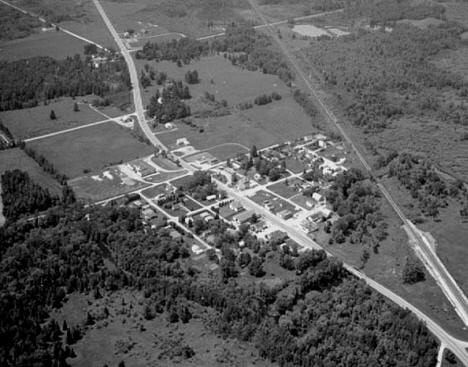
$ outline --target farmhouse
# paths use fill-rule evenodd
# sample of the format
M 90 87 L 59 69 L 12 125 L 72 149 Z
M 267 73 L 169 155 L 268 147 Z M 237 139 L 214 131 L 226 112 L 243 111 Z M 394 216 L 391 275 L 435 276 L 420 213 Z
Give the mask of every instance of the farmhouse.
M 190 145 L 190 144 L 187 138 L 183 137 L 185 138 L 180 138 L 176 140 L 176 145 L 179 146 L 186 146 Z

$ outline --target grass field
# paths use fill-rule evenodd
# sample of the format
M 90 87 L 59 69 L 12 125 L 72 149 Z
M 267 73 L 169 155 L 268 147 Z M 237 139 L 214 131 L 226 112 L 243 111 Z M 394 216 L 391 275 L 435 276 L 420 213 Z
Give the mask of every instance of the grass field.
M 12 41 L 0 42 L 0 60 L 4 60 L 11 61 L 38 56 L 49 56 L 54 58 L 61 59 L 77 54 L 82 54 L 85 42 L 62 32 L 52 31 L 36 33 L 25 38 L 13 40 Z
M 94 122 L 105 120 L 105 117 L 91 109 L 88 105 L 81 102 L 85 97 L 74 100 L 70 98 L 62 98 L 58 100 L 49 102 L 47 106 L 41 105 L 33 108 L 9 111 L 0 112 L 0 119 L 9 129 L 15 138 L 24 139 L 38 136 Z M 74 113 L 73 108 L 75 101 L 78 102 L 80 111 Z M 51 121 L 50 116 L 51 109 L 55 112 L 57 119 Z
M 261 94 L 266 93 L 271 94 L 274 90 L 284 97 L 290 94 L 288 87 L 276 76 L 252 71 L 244 70 L 239 67 L 233 66 L 230 61 L 219 55 L 203 58 L 190 64 L 179 67 L 173 62 L 165 61 L 157 63 L 145 60 L 136 60 L 136 64 L 141 71 L 146 63 L 150 65 L 156 70 L 166 72 L 169 78 L 173 78 L 177 80 L 184 80 L 185 73 L 189 70 L 197 70 L 200 78 L 200 83 L 189 86 L 193 101 L 203 96 L 206 91 L 215 95 L 216 100 L 220 101 L 224 99 L 228 101 L 229 106 L 235 105 L 241 102 L 253 102 L 254 98 Z M 145 104 L 149 103 L 149 99 L 159 87 L 153 82 L 154 85 L 143 91 L 143 99 Z
M 116 167 L 111 167 L 103 172 L 95 175 L 87 175 L 73 179 L 68 182 L 76 194 L 77 198 L 94 202 L 104 200 L 140 189 L 148 185 L 147 184 L 128 178 Z
M 295 195 L 297 195 L 297 193 L 293 188 L 285 184 L 286 180 L 281 182 L 275 183 L 266 187 L 268 189 L 281 197 L 288 199 Z
M 143 318 L 145 300 L 142 293 L 134 291 L 120 291 L 109 295 L 105 294 L 102 299 L 96 300 L 89 296 L 72 294 L 62 308 L 53 312 L 52 316 L 61 325 L 65 319 L 69 325 L 80 324 L 86 320 L 87 311 L 94 315 L 98 320 L 105 306 L 109 310 L 109 316 L 96 321 L 96 324 L 88 329 L 84 337 L 73 346 L 77 357 L 66 361 L 73 367 L 104 366 L 102 365 L 117 366 L 121 360 L 128 366 L 136 367 L 151 366 L 178 366 L 182 367 L 197 366 L 213 367 L 218 366 L 256 366 L 260 367 L 277 366 L 260 358 L 257 352 L 252 346 L 218 336 L 204 326 L 204 320 L 207 316 L 200 308 L 192 306 L 190 310 L 194 316 L 191 321 L 185 324 L 180 322 L 172 324 L 166 321 L 167 314 L 158 315 L 154 320 L 147 320 Z M 196 354 L 190 359 L 178 358 L 170 359 L 164 356 L 163 351 L 167 350 L 166 344 L 168 340 L 176 340 L 181 336 Z
M 172 179 L 176 178 L 183 175 L 187 173 L 187 171 L 183 170 L 179 171 L 169 172 L 160 172 L 156 174 L 145 177 L 145 181 L 151 182 L 154 183 L 159 183 Z
M 72 178 L 82 175 L 84 170 L 89 170 L 93 172 L 100 170 L 107 166 L 118 163 L 125 162 L 151 154 L 153 151 L 152 147 L 137 140 L 127 131 L 123 128 L 115 124 L 106 124 L 98 125 L 64 134 L 32 142 L 27 144 L 38 153 L 44 155 L 56 168 L 60 172 Z
M 19 148 L 11 149 L 0 151 L 0 175 L 7 170 L 19 169 L 28 173 L 32 180 L 43 187 L 49 189 L 50 192 L 56 194 L 61 194 L 62 190 L 60 184 L 52 178 L 49 174 L 45 173 L 39 165 Z
M 296 104 L 292 99 L 288 98 L 265 106 L 257 107 L 244 112 L 217 118 L 201 119 L 194 119 L 195 123 L 204 130 L 201 134 L 199 129 L 193 129 L 181 123 L 177 124 L 179 130 L 159 135 L 160 140 L 167 145 L 174 147 L 177 139 L 186 137 L 196 149 L 203 150 L 227 143 L 237 143 L 249 147 L 253 145 L 261 148 L 313 133 L 317 130 L 311 124 L 310 119 Z M 209 151 L 215 155 L 216 152 Z
M 445 16 L 446 15 L 448 20 L 458 22 L 464 25 L 465 27 L 468 26 L 468 3 L 465 1 L 454 1 L 450 2 L 445 2 L 441 3 L 445 6 L 446 10 Z

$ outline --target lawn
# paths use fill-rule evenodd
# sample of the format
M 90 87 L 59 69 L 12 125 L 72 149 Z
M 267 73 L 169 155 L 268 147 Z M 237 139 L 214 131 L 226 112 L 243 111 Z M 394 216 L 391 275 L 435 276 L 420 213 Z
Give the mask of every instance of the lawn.
M 160 172 L 149 176 L 144 178 L 146 182 L 147 181 L 153 183 L 159 183 L 172 179 L 176 178 L 185 174 L 188 171 L 182 170 L 179 171 L 169 172 Z
M 49 189 L 50 192 L 56 194 L 61 194 L 62 190 L 60 184 L 56 181 L 50 175 L 43 171 L 41 167 L 21 149 L 17 148 L 0 151 L 0 175 L 7 170 L 19 169 L 28 173 L 32 180 L 43 187 Z
M 291 187 L 285 184 L 286 181 L 275 183 L 269 186 L 267 186 L 267 189 L 284 198 L 288 199 L 297 194 L 296 190 L 292 187 Z
M 151 187 L 142 191 L 142 194 L 150 198 L 154 198 L 157 196 L 166 192 L 165 187 L 167 185 L 162 184 L 152 187 Z
M 61 59 L 78 54 L 82 54 L 85 42 L 62 32 L 52 31 L 46 31 L 33 34 L 25 38 L 2 42 L 0 42 L 0 60 L 4 60 L 11 61 L 38 56 L 49 56 L 53 58 Z
M 26 139 L 90 123 L 105 120 L 105 117 L 91 109 L 87 104 L 81 102 L 85 99 L 89 100 L 93 97 L 79 97 L 74 100 L 71 98 L 61 98 L 55 101 L 50 101 L 47 106 L 42 105 L 32 108 L 0 112 L 0 119 L 8 128 L 15 138 L 22 139 Z M 50 116 L 51 109 L 55 112 L 57 119 L 51 121 Z M 79 105 L 79 111 L 74 113 L 73 108 L 76 101 Z
M 76 194 L 77 198 L 94 202 L 103 200 L 128 193 L 142 188 L 148 185 L 134 180 L 127 177 L 116 167 L 111 167 L 103 172 L 93 175 L 87 175 L 73 179 L 68 182 Z
M 168 159 L 164 158 L 160 156 L 153 156 L 151 159 L 153 163 L 154 163 L 162 169 L 164 170 L 173 171 L 180 170 L 180 167 L 179 167 L 174 163 Z
M 56 168 L 60 172 L 72 178 L 82 175 L 85 169 L 92 172 L 99 171 L 108 166 L 119 163 L 125 162 L 151 154 L 154 151 L 152 147 L 135 139 L 130 133 L 123 128 L 115 124 L 111 123 L 98 125 L 36 141 L 26 144 L 38 153 L 44 155 Z
M 227 100 L 229 106 L 233 106 L 241 102 L 253 102 L 254 98 L 264 93 L 271 94 L 274 90 L 283 96 L 290 95 L 289 89 L 277 76 L 265 74 L 257 71 L 249 71 L 232 65 L 230 61 L 219 55 L 202 58 L 187 65 L 179 67 L 174 63 L 169 61 L 165 61 L 157 63 L 145 60 L 136 60 L 137 67 L 142 70 L 145 64 L 149 64 L 156 70 L 162 72 L 166 72 L 169 78 L 173 78 L 177 80 L 184 80 L 185 73 L 189 70 L 197 70 L 200 78 L 200 83 L 189 86 L 192 99 L 195 100 L 203 96 L 206 91 L 215 95 L 216 100 Z M 149 101 L 149 99 L 159 87 L 153 82 L 154 85 L 143 91 L 143 100 L 146 105 Z

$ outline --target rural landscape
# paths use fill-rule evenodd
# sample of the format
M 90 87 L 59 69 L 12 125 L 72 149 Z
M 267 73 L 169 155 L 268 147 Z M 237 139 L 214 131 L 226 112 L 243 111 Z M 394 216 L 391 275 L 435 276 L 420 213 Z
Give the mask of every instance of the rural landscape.
M 0 0 L 0 315 L 0 366 L 71 367 L 215 366 L 342 367 L 369 366 L 468 367 L 468 2 L 464 0 Z

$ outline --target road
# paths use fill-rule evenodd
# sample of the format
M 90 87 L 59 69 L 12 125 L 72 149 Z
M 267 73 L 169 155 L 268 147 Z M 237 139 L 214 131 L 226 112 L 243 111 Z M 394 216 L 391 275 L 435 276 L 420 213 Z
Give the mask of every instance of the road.
M 344 266 L 353 274 L 363 280 L 370 286 L 402 307 L 410 310 L 421 320 L 425 322 L 427 326 L 440 340 L 445 345 L 453 351 L 462 362 L 468 365 L 468 353 L 466 349 L 468 347 L 468 343 L 454 338 L 450 335 L 428 316 L 418 309 L 388 289 L 368 277 L 351 266 L 345 264 Z M 119 47 L 127 63 L 132 83 L 134 102 L 139 124 L 143 132 L 154 146 L 165 149 L 165 147 L 152 132 L 145 119 L 137 71 L 133 59 L 120 38 L 117 33 L 98 0 L 93 0 L 100 14 Z M 275 32 L 271 32 L 273 37 L 276 41 L 285 55 L 297 71 L 297 73 L 304 82 L 319 104 L 328 118 L 335 126 L 352 148 L 366 169 L 371 173 L 371 167 L 367 162 L 346 133 L 339 125 L 335 116 L 322 101 L 306 76 L 302 70 L 276 35 Z M 256 207 L 262 213 L 275 224 L 284 229 L 296 241 L 306 247 L 311 248 L 321 248 L 320 246 L 302 233 L 292 229 L 283 222 L 264 209 L 260 210 L 259 206 L 220 182 L 216 181 L 220 187 L 225 190 L 242 203 L 248 208 Z M 271 27 L 253 0 L 248 0 L 261 19 L 267 29 L 271 29 Z M 182 166 L 192 172 L 194 171 L 193 166 L 181 161 Z M 392 199 L 393 203 L 400 213 L 403 214 Z M 385 192 L 390 196 L 384 187 Z
M 50 23 L 51 26 L 55 28 L 56 26 L 61 31 L 73 37 L 83 41 L 87 43 L 97 45 L 95 46 L 103 50 L 107 50 L 106 48 L 99 44 L 93 41 L 81 36 L 62 27 L 54 23 Z M 38 19 L 43 23 L 46 24 L 47 22 L 44 18 L 38 15 L 21 8 L 10 3 L 4 0 L 0 0 L 0 2 L 14 9 L 19 11 L 24 14 L 29 15 Z
M 152 145 L 161 149 L 167 150 L 163 143 L 154 135 L 149 126 L 145 116 L 145 112 L 143 104 L 139 82 L 138 73 L 133 59 L 129 51 L 115 29 L 100 3 L 99 0 L 93 0 L 96 7 L 107 27 L 114 39 L 119 49 L 127 64 L 131 81 L 134 107 L 137 117 L 138 123 L 144 135 L 148 138 Z
M 379 189 L 405 225 L 409 227 L 417 240 L 417 254 L 422 256 L 428 270 L 434 278 L 446 296 L 452 304 L 466 326 L 468 326 L 468 302 L 466 297 L 446 268 L 440 260 L 431 246 L 428 246 L 428 242 L 421 233 L 405 215 L 385 187 L 383 183 L 379 182 L 378 185 Z M 338 122 L 338 119 L 323 101 L 312 84 L 309 79 L 286 47 L 283 42 L 272 29 L 267 20 L 260 10 L 255 0 L 248 0 L 252 7 L 267 27 L 271 36 L 276 42 L 287 59 L 294 68 L 297 74 L 304 83 L 319 105 L 328 121 L 337 129 L 351 147 L 359 159 L 361 163 L 368 172 L 372 174 L 372 168 L 361 153 L 347 133 Z

